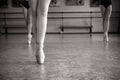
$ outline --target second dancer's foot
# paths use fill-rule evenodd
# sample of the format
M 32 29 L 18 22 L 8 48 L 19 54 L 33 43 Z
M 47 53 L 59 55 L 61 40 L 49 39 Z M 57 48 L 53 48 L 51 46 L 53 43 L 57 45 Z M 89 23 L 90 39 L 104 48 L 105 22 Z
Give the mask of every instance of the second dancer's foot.
M 43 64 L 45 60 L 45 55 L 43 49 L 38 49 L 36 53 L 36 59 L 38 64 Z
M 30 33 L 28 36 L 28 44 L 30 45 L 31 44 L 32 36 Z
M 105 42 L 108 42 L 109 40 L 107 32 L 105 35 L 104 33 L 104 37 L 103 37 Z

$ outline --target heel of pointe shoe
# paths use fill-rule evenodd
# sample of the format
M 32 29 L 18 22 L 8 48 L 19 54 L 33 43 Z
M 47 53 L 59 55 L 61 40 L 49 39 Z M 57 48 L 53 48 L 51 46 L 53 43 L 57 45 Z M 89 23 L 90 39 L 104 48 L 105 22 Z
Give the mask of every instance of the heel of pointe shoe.
M 28 35 L 28 44 L 31 44 L 32 35 Z

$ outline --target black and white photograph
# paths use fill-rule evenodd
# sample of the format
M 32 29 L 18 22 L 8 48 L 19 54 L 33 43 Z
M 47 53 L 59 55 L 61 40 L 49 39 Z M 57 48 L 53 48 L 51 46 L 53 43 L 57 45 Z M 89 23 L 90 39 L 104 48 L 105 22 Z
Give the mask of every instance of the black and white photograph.
M 90 7 L 99 7 L 100 3 L 100 1 L 98 0 L 90 0 Z
M 50 7 L 59 7 L 60 5 L 60 0 L 51 0 L 50 5 Z
M 21 2 L 26 0 L 12 0 L 12 7 L 17 8 L 21 7 Z
M 0 8 L 7 8 L 8 6 L 8 0 L 0 0 Z
M 71 5 L 76 6 L 83 6 L 84 4 L 84 0 L 66 0 L 66 5 L 70 5 L 71 7 Z
M 0 80 L 120 80 L 120 0 L 0 0 Z

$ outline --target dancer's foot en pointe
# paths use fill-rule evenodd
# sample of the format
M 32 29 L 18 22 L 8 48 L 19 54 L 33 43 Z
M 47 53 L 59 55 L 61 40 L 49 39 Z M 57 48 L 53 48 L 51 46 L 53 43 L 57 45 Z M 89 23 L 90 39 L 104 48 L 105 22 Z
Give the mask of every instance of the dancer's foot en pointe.
M 30 33 L 28 36 L 28 44 L 30 45 L 31 44 L 32 36 Z
M 103 39 L 104 37 L 104 41 L 107 42 L 109 41 L 108 34 L 109 33 L 105 33 Z
M 45 60 L 45 55 L 43 49 L 37 49 L 36 54 L 36 59 L 38 64 L 43 64 Z

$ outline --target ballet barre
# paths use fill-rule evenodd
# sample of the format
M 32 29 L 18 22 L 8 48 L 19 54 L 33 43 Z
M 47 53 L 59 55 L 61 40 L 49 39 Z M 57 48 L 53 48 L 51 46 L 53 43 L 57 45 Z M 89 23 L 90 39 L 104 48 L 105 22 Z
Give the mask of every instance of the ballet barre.
M 16 24 L 9 25 L 8 26 L 7 21 L 18 20 L 16 19 L 23 20 L 24 20 L 24 17 L 18 17 L 20 16 L 14 17 L 9 16 L 8 18 L 8 15 L 16 15 L 20 14 L 20 15 L 24 13 L 22 12 L 0 12 L 0 15 L 4 15 L 1 17 L 0 16 L 0 20 L 3 20 L 4 23 L 3 28 L 5 31 L 6 36 L 8 33 L 8 29 L 13 29 L 18 28 L 16 29 L 20 28 L 18 29 L 22 28 L 26 28 L 25 27 L 23 24 L 21 28 L 21 25 L 14 25 Z M 17 26 L 17 27 L 16 28 L 16 26 Z
M 100 16 L 101 17 L 94 16 L 94 13 L 101 13 L 99 10 L 98 12 L 92 11 L 84 11 L 86 12 L 50 12 L 47 14 L 59 14 L 59 16 L 48 16 L 48 19 L 61 19 L 62 23 L 61 21 L 61 26 L 59 26 L 60 32 L 58 33 L 63 33 L 61 34 L 65 33 L 65 29 L 89 29 L 89 32 L 87 33 L 92 34 L 92 30 L 93 26 L 92 23 L 94 22 L 92 22 L 94 18 L 103 18 Z M 28 27 L 24 27 L 27 25 L 23 25 L 21 28 L 21 25 L 12 24 L 12 25 L 7 24 L 7 21 L 15 19 L 19 19 L 24 20 L 24 17 L 18 17 L 20 16 L 14 17 L 10 17 L 7 15 L 12 14 L 14 15 L 19 14 L 23 15 L 23 12 L 0 12 L 0 15 L 4 15 L 1 17 L 0 16 L 0 20 L 3 20 L 4 24 L 5 25 L 2 25 L 5 30 L 5 34 L 8 34 L 8 29 L 12 29 L 17 28 L 17 29 L 22 28 L 26 28 Z M 73 20 L 71 19 L 90 19 L 90 25 L 85 26 L 83 25 L 84 26 L 80 25 L 72 25 L 70 26 L 64 25 L 64 19 L 67 19 L 65 20 L 69 19 Z M 71 14 L 74 13 L 81 14 L 82 13 L 82 14 L 86 13 L 90 16 L 79 16 L 77 17 L 73 15 L 74 16 L 66 16 L 64 15 Z M 118 32 L 120 32 L 119 29 L 120 31 L 120 27 L 117 28 Z M 120 12 L 113 11 L 113 13 L 118 13 Z M 0 29 L 0 34 L 1 32 L 1 31 Z M 0 28 L 1 29 L 1 26 Z
M 60 27 L 59 26 L 60 30 L 60 33 L 65 33 L 64 30 L 67 29 L 89 29 L 89 33 L 92 34 L 92 26 L 93 28 L 92 22 L 92 18 L 102 18 L 100 17 L 93 17 L 92 14 L 95 13 L 101 13 L 99 12 L 95 12 L 89 11 L 87 12 L 50 12 L 47 14 L 60 14 L 60 16 L 51 16 L 53 17 L 49 16 L 48 15 L 48 19 L 61 19 L 62 21 L 62 23 Z M 15 17 L 11 17 L 7 15 L 12 15 L 10 14 L 14 15 L 18 14 L 16 15 L 20 14 L 23 15 L 23 12 L 0 12 L 0 15 L 3 14 L 3 17 L 1 18 L 0 19 L 3 19 L 4 23 L 5 34 L 8 34 L 8 29 L 12 29 L 17 28 L 17 29 L 21 28 L 25 28 L 25 26 L 20 27 L 22 26 L 21 25 L 17 25 L 13 24 L 11 25 L 7 24 L 7 21 L 15 19 L 23 19 L 24 21 L 24 17 L 18 17 L 20 16 Z M 86 19 L 84 18 L 88 19 L 89 17 L 90 21 L 90 25 L 86 26 L 80 26 L 82 25 L 76 26 L 77 25 L 71 26 L 65 26 L 64 23 L 64 19 Z M 86 17 L 86 16 L 79 17 L 69 16 L 65 16 L 63 15 L 72 14 L 73 13 L 75 13 L 79 14 L 84 13 L 82 14 L 86 13 L 90 15 Z
M 62 21 L 62 25 L 58 28 L 60 28 L 60 33 L 63 33 L 61 34 L 65 33 L 64 30 L 67 29 L 89 29 L 89 33 L 91 36 L 92 32 L 92 27 L 93 29 L 92 20 L 94 18 L 103 18 L 101 17 L 93 17 L 92 14 L 95 13 L 102 13 L 100 12 L 87 11 L 85 12 L 49 12 L 50 14 L 53 13 L 57 14 L 61 14 L 61 17 L 49 17 L 49 19 L 61 19 Z M 64 25 L 64 19 L 86 19 L 84 18 L 89 19 L 90 19 L 90 25 L 84 26 L 79 25 L 78 27 L 78 25 L 70 26 Z M 64 15 L 71 14 L 75 14 L 73 13 L 77 14 L 75 13 L 79 14 L 83 13 L 82 14 L 86 13 L 90 15 L 86 17 L 87 16 L 81 16 L 83 17 L 79 16 L 80 17 L 76 16 L 78 17 L 74 16 L 66 16 Z

